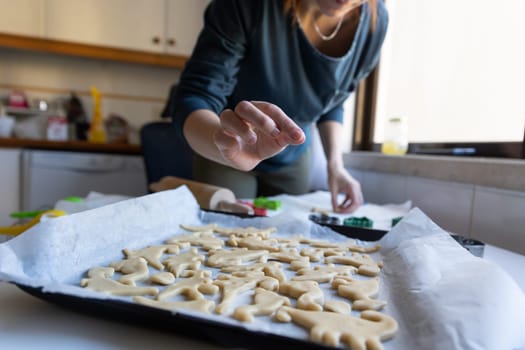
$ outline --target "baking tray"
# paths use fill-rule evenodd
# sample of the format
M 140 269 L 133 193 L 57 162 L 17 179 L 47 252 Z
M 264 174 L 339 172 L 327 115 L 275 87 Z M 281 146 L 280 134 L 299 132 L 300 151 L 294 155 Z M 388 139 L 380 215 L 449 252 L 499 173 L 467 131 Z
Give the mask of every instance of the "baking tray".
M 23 291 L 37 298 L 79 313 L 117 322 L 123 324 L 128 324 L 170 332 L 177 335 L 208 342 L 215 345 L 231 348 L 262 349 L 275 349 L 300 350 L 305 349 L 326 350 L 335 348 L 312 342 L 307 339 L 302 340 L 272 333 L 250 330 L 243 327 L 192 316 L 187 314 L 175 313 L 134 303 L 117 300 L 104 300 L 92 298 L 88 298 L 53 292 L 46 292 L 40 287 L 31 287 L 15 283 L 15 285 Z M 360 228 L 356 227 L 324 224 L 326 226 L 347 237 L 371 241 L 380 239 L 387 231 Z M 254 217 L 246 214 L 234 214 L 215 211 L 210 212 L 233 215 L 245 218 Z M 279 328 L 279 323 L 274 324 Z
M 186 314 L 175 313 L 134 303 L 117 300 L 104 300 L 84 297 L 54 292 L 46 292 L 40 287 L 30 287 L 15 283 L 21 290 L 35 297 L 81 314 L 93 316 L 124 324 L 128 324 L 170 332 L 177 335 L 207 342 L 216 345 L 229 348 L 264 349 L 270 348 L 274 349 L 299 350 L 307 349 L 325 350 L 334 348 L 312 342 L 306 338 L 303 340 L 282 335 L 249 329 L 229 323 L 223 323 L 205 318 L 201 318 Z M 321 224 L 346 237 L 369 241 L 376 241 L 385 235 L 388 231 L 366 228 L 326 224 Z M 248 215 L 240 215 L 228 213 L 221 213 L 243 217 L 253 217 Z M 275 323 L 276 327 L 279 327 L 279 323 Z

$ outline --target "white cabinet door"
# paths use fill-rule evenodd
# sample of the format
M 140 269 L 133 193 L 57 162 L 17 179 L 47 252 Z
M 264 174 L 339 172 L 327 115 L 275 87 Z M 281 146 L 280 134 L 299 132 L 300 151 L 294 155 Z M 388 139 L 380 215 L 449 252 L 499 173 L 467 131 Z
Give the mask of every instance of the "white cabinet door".
M 199 34 L 203 26 L 203 20 L 204 12 L 210 0 L 166 0 L 167 11 L 166 26 L 166 52 L 170 54 L 189 56 L 193 49 Z
M 44 8 L 44 0 L 0 0 L 0 32 L 12 34 L 31 36 L 40 36 L 43 34 Z
M 52 39 L 136 50 L 160 52 L 164 50 L 163 42 L 164 28 L 164 16 L 165 0 L 46 0 L 46 18 L 45 22 L 46 36 Z
M 18 149 L 0 149 L 0 226 L 7 226 L 12 224 L 16 221 L 8 216 L 11 213 L 20 210 L 20 197 L 19 193 L 20 185 L 20 157 L 21 151 Z

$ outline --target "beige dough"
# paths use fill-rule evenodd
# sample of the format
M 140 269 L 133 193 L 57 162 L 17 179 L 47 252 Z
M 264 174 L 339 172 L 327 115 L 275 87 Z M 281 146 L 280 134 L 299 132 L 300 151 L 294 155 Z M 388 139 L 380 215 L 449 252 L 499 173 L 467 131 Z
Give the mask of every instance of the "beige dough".
M 216 224 L 210 224 L 203 226 L 193 226 L 182 224 L 181 223 L 180 227 L 187 231 L 194 232 L 202 232 L 213 231 L 219 226 Z
M 159 270 L 165 269 L 160 260 L 161 256 L 165 253 L 175 254 L 179 253 L 181 247 L 178 245 L 161 245 L 157 246 L 152 246 L 137 250 L 122 249 L 124 253 L 128 259 L 139 257 L 145 258 L 149 265 Z
M 292 248 L 300 246 L 303 238 L 299 235 L 296 235 L 289 238 L 285 238 L 279 237 L 276 238 L 282 248 Z
M 333 312 L 344 314 L 350 314 L 351 312 L 351 308 L 349 304 L 347 302 L 338 300 L 328 300 L 330 301 L 326 301 L 323 307 L 324 307 L 324 311 L 328 311 Z
M 277 252 L 273 252 L 268 255 L 268 260 L 275 260 L 287 263 L 290 263 L 296 260 L 303 261 L 309 261 L 309 257 L 302 256 L 298 253 L 296 249 L 292 248 L 281 248 L 281 250 Z
M 302 269 L 297 271 L 296 276 L 292 278 L 292 281 L 315 281 L 319 283 L 328 283 L 332 282 L 333 278 L 337 276 L 348 276 L 352 274 L 356 271 L 356 268 L 352 266 L 336 266 L 332 264 L 325 266 L 315 266 L 314 269 Z
M 262 239 L 268 239 L 272 233 L 277 232 L 276 228 L 272 227 L 261 229 L 255 228 L 255 227 L 233 228 L 217 227 L 214 231 L 224 236 L 229 236 L 233 235 L 244 238 L 247 237 L 258 237 Z
M 195 232 L 191 234 L 181 235 L 175 236 L 167 240 L 167 243 L 178 244 L 188 243 L 194 246 L 199 246 L 206 250 L 216 249 L 220 249 L 224 246 L 224 242 L 222 239 L 215 237 L 212 231 L 203 231 L 201 232 Z
M 391 317 L 376 311 L 368 310 L 362 312 L 360 318 L 343 314 L 330 312 L 298 310 L 287 306 L 284 306 L 277 311 L 276 318 L 282 322 L 288 322 L 292 321 L 301 326 L 310 330 L 310 339 L 315 342 L 321 343 L 335 347 L 339 346 L 340 341 L 344 343 L 353 350 L 379 350 L 384 349 L 381 341 L 391 339 L 397 331 L 398 327 L 397 322 Z
M 159 272 L 161 273 L 157 273 L 150 276 L 150 281 L 157 284 L 162 285 L 169 285 L 174 283 L 175 281 L 175 276 L 170 272 Z
M 263 263 L 258 263 L 247 265 L 234 265 L 221 268 L 221 272 L 229 273 L 233 273 L 255 271 L 261 271 L 267 276 L 272 277 L 276 279 L 281 283 L 286 281 L 286 277 L 282 269 L 282 264 L 274 261 Z
M 204 299 L 199 299 L 187 301 L 179 301 L 171 302 L 155 300 L 140 296 L 138 296 L 133 298 L 133 301 L 140 304 L 148 306 L 167 310 L 172 311 L 183 309 L 203 312 L 206 313 L 210 313 L 213 308 L 215 307 L 215 303 L 212 301 Z
M 229 237 L 227 242 L 229 246 L 236 247 L 242 247 L 246 248 L 250 250 L 266 250 L 271 252 L 275 252 L 281 250 L 278 246 L 278 241 L 274 239 L 262 239 L 259 237 L 238 237 L 233 235 Z
M 123 275 L 119 280 L 119 282 L 129 285 L 135 286 L 137 281 L 143 281 L 149 278 L 149 273 L 148 264 L 145 258 L 140 257 L 136 257 L 138 258 L 127 259 L 116 262 L 111 263 L 110 266 L 115 269 L 115 271 L 121 272 Z
M 191 271 L 198 270 L 201 264 L 205 259 L 204 255 L 199 254 L 197 248 L 192 248 L 185 252 L 178 255 L 167 257 L 163 262 L 167 269 L 175 275 L 175 277 L 179 277 L 183 275 L 183 272 L 187 271 Z
M 299 309 L 319 311 L 323 310 L 322 306 L 324 303 L 324 294 L 320 287 L 318 283 L 314 281 L 291 281 L 286 283 L 280 284 L 279 292 L 285 295 L 290 296 L 297 299 L 297 306 Z
M 250 305 L 241 306 L 235 309 L 233 316 L 236 319 L 243 322 L 253 322 L 255 315 L 271 315 L 282 306 L 287 306 L 291 305 L 289 299 L 274 292 L 261 288 L 256 288 L 254 295 L 254 303 Z
M 88 270 L 88 278 L 82 279 L 80 283 L 81 286 L 95 291 L 114 295 L 123 296 L 153 295 L 157 295 L 159 289 L 152 287 L 139 287 L 127 285 L 121 283 L 110 279 L 114 273 L 114 269 L 110 267 L 99 267 Z
M 195 271 L 193 277 L 182 279 L 168 287 L 158 294 L 157 300 L 162 301 L 170 297 L 173 297 L 179 295 L 183 295 L 191 300 L 204 299 L 203 293 L 212 295 L 217 293 L 219 291 L 218 287 L 214 285 L 212 280 L 210 277 L 210 272 L 201 270 L 199 271 Z
M 379 293 L 379 279 L 375 278 L 360 280 L 354 279 L 347 277 L 341 277 L 334 279 L 332 287 L 336 289 L 339 295 L 353 301 L 352 308 L 354 310 L 381 310 L 387 303 L 383 301 L 372 299 Z
M 220 314 L 224 314 L 228 312 L 230 305 L 239 294 L 248 290 L 255 289 L 256 286 L 269 290 L 277 290 L 279 287 L 279 282 L 274 278 L 265 276 L 263 272 L 245 272 L 243 273 L 237 273 L 233 275 L 219 275 L 213 283 L 221 288 L 222 294 L 221 302 L 217 306 L 215 311 Z
M 310 262 L 306 260 L 295 260 L 290 262 L 289 269 L 294 271 L 298 271 L 298 270 L 310 268 Z
M 207 266 L 220 268 L 233 265 L 240 265 L 247 262 L 252 262 L 256 261 L 261 262 L 266 262 L 266 259 L 268 252 L 264 250 L 249 250 L 246 248 L 237 248 L 239 249 L 225 250 L 210 250 L 208 253 L 208 259 L 206 263 Z
M 350 255 L 344 256 L 334 256 L 326 257 L 325 260 L 326 263 L 335 263 L 354 266 L 358 268 L 358 274 L 372 277 L 376 276 L 380 273 L 380 269 L 379 264 L 368 255 L 354 252 Z

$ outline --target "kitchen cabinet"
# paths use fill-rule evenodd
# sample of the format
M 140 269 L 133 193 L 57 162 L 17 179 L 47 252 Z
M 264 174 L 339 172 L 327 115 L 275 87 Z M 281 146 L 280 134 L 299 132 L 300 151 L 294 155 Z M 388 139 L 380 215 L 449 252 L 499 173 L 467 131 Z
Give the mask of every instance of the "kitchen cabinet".
M 126 49 L 159 53 L 166 53 L 186 56 L 190 55 L 203 22 L 203 14 L 208 0 L 98 0 L 85 1 L 81 0 L 45 0 L 45 25 L 47 38 L 72 42 Z
M 167 17 L 165 31 L 166 29 L 166 53 L 171 54 L 188 56 L 190 55 L 197 40 L 197 38 L 203 26 L 203 18 L 205 10 L 210 1 L 208 0 L 166 0 L 166 9 Z
M 19 192 L 20 188 L 20 167 L 21 149 L 0 149 L 0 226 L 7 226 L 13 224 L 14 220 L 8 216 L 9 214 L 19 210 L 20 204 Z
M 0 11 L 1 15 L 0 26 L 0 32 L 37 37 L 43 36 L 44 30 L 44 0 L 0 0 Z

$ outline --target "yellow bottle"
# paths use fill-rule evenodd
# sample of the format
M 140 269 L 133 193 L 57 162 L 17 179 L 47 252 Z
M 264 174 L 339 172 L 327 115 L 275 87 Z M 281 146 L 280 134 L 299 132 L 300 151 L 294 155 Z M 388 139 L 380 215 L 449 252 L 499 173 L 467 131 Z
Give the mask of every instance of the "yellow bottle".
M 91 87 L 91 94 L 93 98 L 94 104 L 93 118 L 92 119 L 88 134 L 88 141 L 92 143 L 107 143 L 107 137 L 103 122 L 101 110 L 100 93 L 95 87 Z
M 403 155 L 407 153 L 408 147 L 408 131 L 406 121 L 403 117 L 399 117 L 388 118 L 385 128 L 384 140 L 382 144 L 381 151 L 383 154 L 392 155 Z

